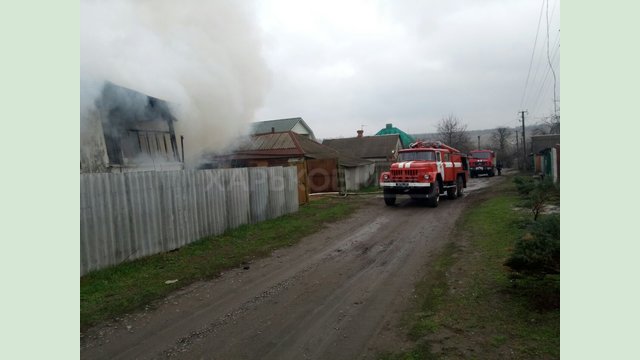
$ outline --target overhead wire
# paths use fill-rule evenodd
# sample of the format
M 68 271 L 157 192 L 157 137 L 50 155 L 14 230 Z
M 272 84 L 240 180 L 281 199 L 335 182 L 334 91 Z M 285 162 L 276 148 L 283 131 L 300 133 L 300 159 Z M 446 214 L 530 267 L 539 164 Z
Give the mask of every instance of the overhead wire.
M 538 106 L 542 97 L 543 92 L 546 88 L 545 89 L 545 85 L 547 85 L 547 79 L 549 79 L 549 74 L 551 73 L 551 69 L 548 69 L 544 77 L 534 102 L 532 102 L 531 112 L 532 116 L 537 112 L 538 108 Z M 553 55 L 551 59 L 552 62 L 554 62 L 557 54 L 560 47 L 558 46 L 555 50 Z
M 523 105 L 527 105 L 532 114 L 537 110 L 537 106 L 542 92 L 547 82 L 550 70 L 553 66 L 553 62 L 559 49 L 560 31 L 558 30 L 553 48 L 555 53 L 551 56 L 547 55 L 545 60 L 544 55 L 541 50 L 532 81 L 528 82 L 531 87 L 528 91 Z M 551 67 L 546 65 L 546 71 L 543 73 L 538 71 L 543 63 L 548 63 L 548 61 L 552 63 Z M 549 20 L 552 20 L 556 8 L 557 2 L 555 0 Z M 543 5 L 547 5 L 548 10 L 548 0 L 546 0 Z M 546 46 L 549 46 L 549 40 L 548 38 Z M 543 74 L 538 78 L 538 73 Z M 536 87 L 539 91 L 535 91 Z M 521 104 L 521 110 L 523 107 Z
M 548 61 L 553 77 L 553 93 L 554 117 L 557 117 L 557 100 L 556 93 L 557 79 L 549 53 L 550 44 L 549 29 L 549 5 L 547 0 L 546 13 L 546 23 L 547 29 L 546 33 L 547 37 L 547 57 Z
M 532 51 L 529 67 L 527 77 L 526 79 L 522 97 L 521 99 L 520 108 L 523 106 L 529 80 L 533 63 L 534 57 L 536 51 L 537 43 L 540 27 L 545 1 L 546 0 L 543 0 L 542 5 L 540 11 L 536 34 Z
M 540 99 L 540 93 L 546 84 L 546 83 L 548 79 L 550 71 L 551 73 L 551 68 L 549 67 L 548 66 L 541 80 L 542 81 L 537 89 L 541 89 L 536 93 L 536 97 L 532 99 L 532 101 L 528 103 L 534 105 L 533 109 Z M 556 60 L 556 57 L 558 54 L 560 48 L 559 41 L 560 41 L 559 36 L 559 32 L 553 47 L 554 49 L 553 53 L 551 56 L 551 61 L 553 64 Z

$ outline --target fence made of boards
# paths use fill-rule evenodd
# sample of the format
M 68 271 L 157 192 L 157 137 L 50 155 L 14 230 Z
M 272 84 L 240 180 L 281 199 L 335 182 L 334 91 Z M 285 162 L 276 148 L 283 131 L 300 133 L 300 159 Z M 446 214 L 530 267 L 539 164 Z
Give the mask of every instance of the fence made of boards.
M 265 167 L 209 170 L 159 171 L 120 173 L 80 174 L 81 212 L 80 226 L 81 234 L 81 275 L 129 260 L 176 249 L 206 236 L 219 234 L 244 224 L 255 223 L 298 211 L 298 187 L 296 167 Z

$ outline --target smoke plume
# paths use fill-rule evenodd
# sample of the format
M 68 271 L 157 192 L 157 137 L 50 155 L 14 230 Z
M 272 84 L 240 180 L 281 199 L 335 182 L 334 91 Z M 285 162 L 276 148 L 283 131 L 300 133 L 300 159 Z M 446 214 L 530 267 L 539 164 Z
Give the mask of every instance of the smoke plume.
M 184 135 L 187 163 L 195 164 L 203 151 L 221 151 L 246 131 L 247 125 L 253 118 L 255 110 L 260 107 L 268 80 L 266 65 L 261 56 L 261 44 L 251 2 L 226 0 L 192 0 L 182 1 L 160 0 L 113 0 L 109 1 L 81 0 L 81 118 L 87 111 L 91 111 L 105 81 L 111 82 L 168 101 L 176 118 L 176 136 Z

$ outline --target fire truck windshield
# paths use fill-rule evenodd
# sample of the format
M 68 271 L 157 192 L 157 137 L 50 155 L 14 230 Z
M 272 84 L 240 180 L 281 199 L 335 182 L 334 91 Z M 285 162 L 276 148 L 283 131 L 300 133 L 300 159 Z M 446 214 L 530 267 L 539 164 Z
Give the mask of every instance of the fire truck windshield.
M 489 159 L 490 157 L 490 153 L 488 152 L 473 152 L 472 154 L 471 152 L 471 157 L 479 159 Z
M 435 161 L 435 155 L 433 151 L 411 151 L 409 152 L 400 152 L 399 155 L 398 161 Z

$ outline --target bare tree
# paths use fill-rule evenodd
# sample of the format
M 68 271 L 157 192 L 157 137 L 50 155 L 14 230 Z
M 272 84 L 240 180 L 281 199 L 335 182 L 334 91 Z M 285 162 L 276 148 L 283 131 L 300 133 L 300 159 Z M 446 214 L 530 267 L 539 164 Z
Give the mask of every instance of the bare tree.
M 549 134 L 560 134 L 560 116 L 558 115 L 551 115 L 544 120 L 544 124 L 547 126 L 549 130 Z
M 462 123 L 462 121 L 452 114 L 441 119 L 437 126 L 438 140 L 448 145 L 463 151 L 468 151 L 470 148 L 470 139 L 466 129 L 467 129 L 467 125 Z
M 491 134 L 494 149 L 498 151 L 498 158 L 502 160 L 503 164 L 507 167 L 511 167 L 513 158 L 513 155 L 511 151 L 509 151 L 511 144 L 510 139 L 512 135 L 512 129 L 505 127 L 498 127 L 493 131 L 492 136 Z
M 509 139 L 512 134 L 512 129 L 505 127 L 497 127 L 493 132 L 491 136 L 492 138 L 494 148 L 498 149 L 503 153 L 509 146 Z
M 560 116 L 552 114 L 543 118 L 538 124 L 540 127 L 534 130 L 534 135 L 560 134 Z

